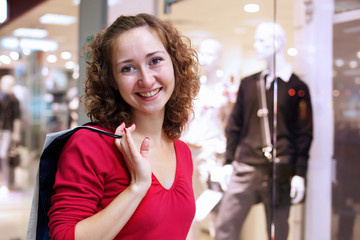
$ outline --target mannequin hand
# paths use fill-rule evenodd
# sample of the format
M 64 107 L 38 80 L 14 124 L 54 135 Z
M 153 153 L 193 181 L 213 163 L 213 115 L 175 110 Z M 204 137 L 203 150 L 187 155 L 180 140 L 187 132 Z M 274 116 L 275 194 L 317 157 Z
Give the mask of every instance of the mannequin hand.
M 210 174 L 210 179 L 212 182 L 216 182 L 219 183 L 220 186 L 223 191 L 226 191 L 228 186 L 230 182 L 230 178 L 233 170 L 233 168 L 231 164 L 227 164 L 223 166 L 221 165 L 213 166 L 209 174 Z
M 20 134 L 19 134 L 15 132 L 14 132 L 11 137 L 12 141 L 16 143 L 19 143 L 20 141 Z
M 140 150 L 136 149 L 134 141 L 131 134 L 136 128 L 134 124 L 128 128 L 125 128 L 125 124 L 123 123 L 116 129 L 115 134 L 123 136 L 121 137 L 123 138 L 115 140 L 115 144 L 122 154 L 124 158 L 131 176 L 131 181 L 130 185 L 135 188 L 139 187 L 143 188 L 147 190 L 151 184 L 151 177 L 152 175 L 149 157 L 150 138 L 145 138 L 140 146 Z
M 294 204 L 296 204 L 302 201 L 304 197 L 305 193 L 305 183 L 304 178 L 296 175 L 296 176 L 293 177 L 291 181 L 291 187 L 290 196 L 292 200 L 290 201 Z
M 233 166 L 231 164 L 227 164 L 222 167 L 223 176 L 223 180 L 220 184 L 222 189 L 224 190 L 222 191 L 226 191 L 228 188 L 230 181 L 233 170 Z

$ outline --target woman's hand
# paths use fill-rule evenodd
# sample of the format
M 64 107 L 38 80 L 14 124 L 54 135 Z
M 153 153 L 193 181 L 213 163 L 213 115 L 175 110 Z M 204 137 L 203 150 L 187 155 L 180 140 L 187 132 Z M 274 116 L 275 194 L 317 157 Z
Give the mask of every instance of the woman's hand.
M 151 175 L 152 177 L 151 166 L 149 160 L 149 153 L 150 139 L 146 138 L 142 141 L 139 151 L 136 147 L 133 139 L 131 133 L 134 132 L 136 127 L 135 124 L 131 125 L 129 128 L 125 128 L 125 124 L 123 123 L 116 129 L 115 134 L 123 136 L 121 139 L 116 139 L 115 143 L 117 147 L 120 151 L 124 157 L 126 163 L 131 176 L 131 181 L 130 186 L 133 190 L 138 191 L 146 190 L 147 191 L 151 184 Z
M 149 152 L 150 140 L 146 137 L 141 144 L 140 149 L 137 149 L 131 134 L 135 129 L 135 124 L 126 129 L 123 122 L 116 130 L 114 133 L 123 137 L 115 140 L 115 144 L 122 154 L 124 158 L 131 176 L 130 186 L 123 191 L 105 208 L 93 215 L 77 223 L 75 229 L 75 239 L 114 239 L 129 220 L 136 210 L 151 185 L 151 175 L 152 177 L 151 166 L 149 160 Z

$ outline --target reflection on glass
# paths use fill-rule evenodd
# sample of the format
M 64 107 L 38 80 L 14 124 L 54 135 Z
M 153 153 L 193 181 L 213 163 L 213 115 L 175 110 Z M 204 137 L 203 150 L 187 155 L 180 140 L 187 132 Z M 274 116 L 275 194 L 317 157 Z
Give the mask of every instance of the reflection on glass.
M 357 184 L 360 180 L 360 158 L 360 147 L 360 83 L 359 79 L 360 73 L 358 66 L 360 60 L 356 53 L 360 50 L 359 41 L 355 41 L 360 38 L 360 19 L 334 24 L 334 43 L 333 47 L 334 69 L 335 74 L 333 80 L 333 85 L 334 89 L 333 93 L 334 113 L 335 124 L 334 128 L 335 136 L 334 148 L 335 173 L 335 178 L 333 182 L 332 203 L 333 212 L 332 225 L 332 240 L 348 240 L 359 239 L 360 227 L 360 223 L 356 220 L 360 215 L 360 192 Z

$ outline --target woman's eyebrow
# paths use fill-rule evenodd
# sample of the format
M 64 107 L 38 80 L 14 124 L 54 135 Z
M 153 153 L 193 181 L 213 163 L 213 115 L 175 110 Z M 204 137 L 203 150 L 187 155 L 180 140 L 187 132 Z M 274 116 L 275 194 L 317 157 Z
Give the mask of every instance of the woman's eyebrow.
M 154 55 L 159 53 L 161 54 L 165 54 L 165 51 L 160 50 L 158 51 L 151 52 L 147 54 L 146 53 L 146 58 L 148 58 Z M 116 65 L 127 63 L 129 63 L 133 61 L 134 60 L 130 58 L 128 59 L 120 60 L 116 62 Z

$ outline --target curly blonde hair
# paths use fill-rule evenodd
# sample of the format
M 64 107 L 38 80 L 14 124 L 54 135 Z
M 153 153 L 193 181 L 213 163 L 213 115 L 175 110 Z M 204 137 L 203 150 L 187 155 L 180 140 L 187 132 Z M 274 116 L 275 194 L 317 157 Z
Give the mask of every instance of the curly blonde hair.
M 166 49 L 171 58 L 174 69 L 175 79 L 175 88 L 170 98 L 165 107 L 165 116 L 163 125 L 163 129 L 170 139 L 175 139 L 180 137 L 189 118 L 193 112 L 193 100 L 196 97 L 200 87 L 198 79 L 198 60 L 196 51 L 191 48 L 191 44 L 189 39 L 181 35 L 171 24 L 161 20 L 152 15 L 143 13 L 133 16 L 120 16 L 111 25 L 95 36 L 94 40 L 84 46 L 87 67 L 86 68 L 85 93 L 81 98 L 86 108 L 87 114 L 91 121 L 110 130 L 114 131 L 118 125 L 124 122 L 128 125 L 133 124 L 133 118 L 131 108 L 129 104 L 125 102 L 117 89 L 113 75 L 112 68 L 112 59 L 111 54 L 114 41 L 123 33 L 132 29 L 143 26 L 147 26 L 156 32 Z

